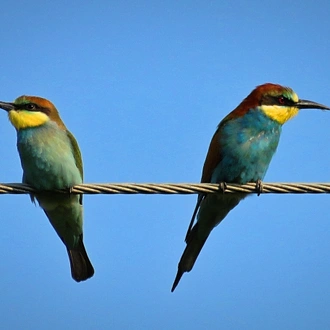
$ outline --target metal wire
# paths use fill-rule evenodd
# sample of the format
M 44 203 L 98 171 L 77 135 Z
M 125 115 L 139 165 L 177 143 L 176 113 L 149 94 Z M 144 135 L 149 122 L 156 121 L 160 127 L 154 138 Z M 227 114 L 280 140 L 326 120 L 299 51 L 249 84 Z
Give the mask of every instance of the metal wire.
M 262 191 L 257 188 L 255 183 L 250 183 L 242 185 L 234 184 L 226 184 L 226 188 L 224 192 L 220 184 L 202 183 L 127 183 L 105 183 L 103 184 L 83 184 L 74 186 L 70 189 L 56 190 L 56 192 L 64 193 L 85 194 L 186 194 L 209 193 L 257 193 L 266 194 L 270 193 L 283 194 L 301 194 L 305 193 L 314 194 L 330 193 L 330 183 L 262 183 Z M 0 194 L 28 194 L 37 192 L 37 190 L 30 186 L 25 184 L 13 183 L 0 184 Z

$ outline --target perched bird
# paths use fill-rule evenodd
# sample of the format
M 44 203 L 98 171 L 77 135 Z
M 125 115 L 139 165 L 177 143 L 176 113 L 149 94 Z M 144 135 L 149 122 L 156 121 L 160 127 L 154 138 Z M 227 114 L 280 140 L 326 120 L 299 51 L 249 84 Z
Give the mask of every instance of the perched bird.
M 310 101 L 299 99 L 297 95 L 292 89 L 275 84 L 266 83 L 257 87 L 243 100 L 241 104 L 224 118 L 220 123 L 211 141 L 202 172 L 201 183 L 224 183 L 223 187 L 225 190 L 225 183 L 232 183 L 243 184 L 254 181 L 259 187 L 278 145 L 282 125 L 298 113 L 299 109 L 319 109 L 330 110 L 329 107 Z M 173 292 L 178 284 L 184 272 L 190 272 L 202 248 L 213 228 L 218 225 L 239 202 L 246 197 L 246 194 L 199 194 L 194 212 L 186 236 L 186 246 L 178 265 L 178 271 L 171 290 Z M 196 224 L 193 223 L 197 213 L 197 219 Z
M 56 189 L 68 189 L 77 184 L 81 184 L 83 180 L 83 168 L 81 154 L 77 143 L 73 135 L 69 132 L 61 119 L 57 110 L 51 102 L 43 98 L 32 96 L 20 96 L 12 103 L 0 102 L 0 107 L 8 112 L 9 119 L 17 132 L 17 146 L 23 170 L 23 183 L 28 184 L 41 191 L 50 191 Z M 86 252 L 83 242 L 83 218 L 82 195 L 47 192 L 41 192 L 30 196 L 33 202 L 35 198 L 44 211 L 55 230 L 65 245 L 69 256 L 72 278 L 78 282 L 83 281 L 93 276 L 94 270 Z

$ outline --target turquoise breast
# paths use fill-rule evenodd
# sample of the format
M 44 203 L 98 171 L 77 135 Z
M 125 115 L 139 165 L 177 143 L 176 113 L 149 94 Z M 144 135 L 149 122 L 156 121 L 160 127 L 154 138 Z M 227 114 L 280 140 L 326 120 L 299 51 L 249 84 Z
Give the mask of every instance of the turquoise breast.
M 212 175 L 211 182 L 227 182 L 243 184 L 250 182 L 255 182 L 263 179 L 268 168 L 270 162 L 277 148 L 281 131 L 281 125 L 268 117 L 259 109 L 252 109 L 243 116 L 225 122 L 219 125 L 219 141 L 221 148 L 221 160 Z
M 33 185 L 35 188 L 43 190 L 62 189 L 72 187 L 73 185 L 82 183 L 82 179 L 74 158 L 71 142 L 65 131 L 59 128 L 56 123 L 49 122 L 44 125 L 39 127 L 29 128 L 18 131 L 17 136 L 17 145 L 23 170 L 23 182 Z

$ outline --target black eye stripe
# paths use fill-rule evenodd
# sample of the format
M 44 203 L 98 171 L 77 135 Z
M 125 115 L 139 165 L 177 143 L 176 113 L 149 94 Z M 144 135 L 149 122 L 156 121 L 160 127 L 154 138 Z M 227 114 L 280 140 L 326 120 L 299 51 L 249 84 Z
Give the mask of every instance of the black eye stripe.
M 44 108 L 34 103 L 24 103 L 26 104 L 21 104 L 15 105 L 15 109 L 18 110 L 24 110 L 32 112 L 42 112 L 48 115 L 49 115 L 50 111 L 48 108 Z
M 17 110 L 21 110 L 36 111 L 40 111 L 40 106 L 39 108 L 36 104 L 32 103 L 24 103 L 26 104 L 21 104 L 15 105 L 15 107 Z
M 292 106 L 296 103 L 290 99 L 289 99 L 283 95 L 272 96 L 270 95 L 265 95 L 261 101 L 261 105 L 273 105 L 288 106 Z

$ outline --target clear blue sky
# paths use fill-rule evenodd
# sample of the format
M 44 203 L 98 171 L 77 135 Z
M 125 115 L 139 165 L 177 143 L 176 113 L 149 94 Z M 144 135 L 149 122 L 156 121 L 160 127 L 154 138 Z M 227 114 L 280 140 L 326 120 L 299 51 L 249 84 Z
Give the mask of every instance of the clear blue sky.
M 50 99 L 58 108 L 64 121 L 77 138 L 83 154 L 86 182 L 198 182 L 209 142 L 220 120 L 230 111 L 257 85 L 267 82 L 278 83 L 292 87 L 300 97 L 329 105 L 330 35 L 330 1 L 152 1 L 110 1 L 88 2 L 60 1 L 7 1 L 1 5 L 0 58 L 0 100 L 11 101 L 21 94 L 36 95 Z M 69 329 L 324 329 L 330 327 L 330 240 L 329 195 L 267 195 L 248 197 L 211 234 L 192 272 L 185 274 L 174 294 L 170 290 L 184 246 L 183 240 L 195 203 L 196 196 L 95 195 L 85 197 L 85 244 L 96 271 L 93 279 L 77 284 L 71 279 L 66 251 L 40 208 L 33 206 L 27 196 L 1 195 L 0 199 L 1 215 L 0 248 L 0 303 L 1 327 L 9 329 Z M 330 113 L 306 109 L 284 126 L 279 147 L 265 178 L 267 182 L 326 182 L 330 180 Z M 4 113 L 0 112 L 1 132 L 0 155 L 0 182 L 20 182 L 22 173 L 16 147 L 16 135 Z

